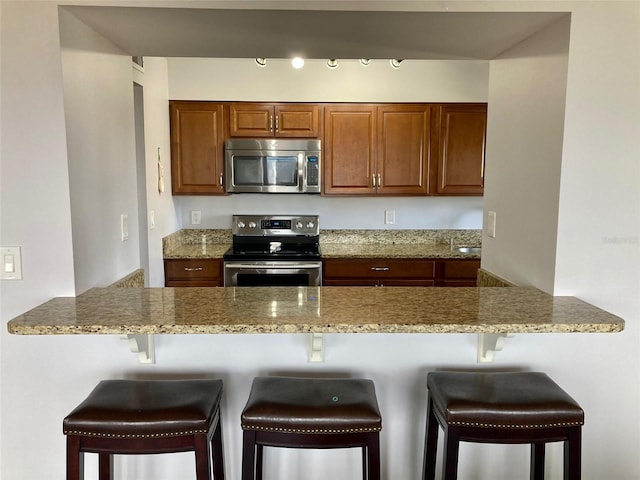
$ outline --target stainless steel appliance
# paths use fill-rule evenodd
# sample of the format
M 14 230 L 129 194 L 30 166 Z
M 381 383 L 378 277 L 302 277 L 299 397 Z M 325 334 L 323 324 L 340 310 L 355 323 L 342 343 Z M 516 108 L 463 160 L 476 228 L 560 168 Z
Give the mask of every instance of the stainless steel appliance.
M 226 192 L 239 193 L 312 193 L 319 194 L 321 190 L 321 141 L 314 139 L 227 139 L 225 143 L 225 169 L 226 175 L 225 186 Z
M 232 215 L 232 246 L 224 255 L 224 286 L 320 286 L 322 277 L 322 266 L 319 242 L 319 219 L 317 215 Z

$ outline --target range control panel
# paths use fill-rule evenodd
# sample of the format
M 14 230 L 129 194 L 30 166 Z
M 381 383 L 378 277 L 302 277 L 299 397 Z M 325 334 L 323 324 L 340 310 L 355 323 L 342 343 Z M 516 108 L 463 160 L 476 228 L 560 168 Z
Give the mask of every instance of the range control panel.
M 236 236 L 271 236 L 296 235 L 315 236 L 319 235 L 319 216 L 315 215 L 232 215 L 232 234 Z

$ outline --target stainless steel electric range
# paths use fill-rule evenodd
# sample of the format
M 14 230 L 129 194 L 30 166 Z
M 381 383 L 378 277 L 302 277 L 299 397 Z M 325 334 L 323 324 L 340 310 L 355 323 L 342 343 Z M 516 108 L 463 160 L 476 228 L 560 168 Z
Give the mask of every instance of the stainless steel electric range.
M 224 255 L 224 286 L 317 286 L 321 284 L 322 274 L 322 266 L 319 242 L 319 217 L 315 215 L 232 215 L 232 246 Z

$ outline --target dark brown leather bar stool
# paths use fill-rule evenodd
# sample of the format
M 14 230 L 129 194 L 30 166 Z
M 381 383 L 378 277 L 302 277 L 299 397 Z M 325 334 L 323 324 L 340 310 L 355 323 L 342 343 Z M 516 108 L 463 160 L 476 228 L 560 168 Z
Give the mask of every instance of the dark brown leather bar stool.
M 211 480 L 212 466 L 215 480 L 224 480 L 224 470 L 220 402 L 223 384 L 221 380 L 162 380 L 148 381 L 126 380 L 108 380 L 100 382 L 87 398 L 63 420 L 63 430 L 67 438 L 67 480 L 80 480 L 84 477 L 83 452 L 99 453 L 99 480 L 109 480 L 113 479 L 113 454 L 153 454 L 195 451 L 196 480 Z
M 379 434 L 382 424 L 373 382 L 365 379 L 322 379 L 279 377 L 259 377 L 254 379 L 248 401 L 241 415 L 241 424 L 243 432 L 242 480 L 262 480 L 263 446 L 316 449 L 362 447 L 363 480 L 380 480 Z
M 584 423 L 584 411 L 572 398 L 543 372 L 493 373 L 431 372 L 427 377 L 428 398 L 426 435 L 424 457 L 424 480 L 434 480 L 435 472 L 438 424 L 443 428 L 445 435 L 444 445 L 443 480 L 456 480 L 459 441 L 490 443 L 515 444 L 530 443 L 531 447 L 530 479 L 535 480 L 544 480 L 545 442 L 564 441 L 564 480 L 578 480 L 581 476 L 581 428 Z

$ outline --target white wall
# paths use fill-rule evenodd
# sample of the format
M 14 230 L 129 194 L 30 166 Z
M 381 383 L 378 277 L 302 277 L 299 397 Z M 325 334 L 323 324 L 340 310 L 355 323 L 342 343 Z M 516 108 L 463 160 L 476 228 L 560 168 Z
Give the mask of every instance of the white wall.
M 131 59 L 114 45 L 68 13 L 62 10 L 60 16 L 62 55 L 62 66 L 70 184 L 76 291 L 81 293 L 94 286 L 106 286 L 140 267 L 138 224 L 132 70 Z M 124 213 L 128 218 L 128 240 L 123 241 L 121 234 L 121 217 Z
M 522 368 L 547 371 L 584 406 L 588 420 L 584 429 L 583 463 L 585 480 L 636 480 L 640 477 L 638 404 L 639 364 L 637 249 L 633 243 L 637 230 L 639 137 L 630 122 L 640 109 L 633 59 L 638 59 L 638 3 L 527 2 L 520 3 L 484 2 L 468 8 L 532 10 L 564 9 L 572 12 L 563 148 L 563 158 L 559 208 L 556 289 L 564 293 L 575 293 L 622 316 L 628 323 L 623 334 L 520 335 L 508 340 L 505 349 L 498 353 L 494 368 Z M 384 418 L 382 445 L 383 480 L 420 478 L 426 372 L 439 368 L 475 368 L 475 337 L 468 335 L 329 335 L 326 344 L 326 363 L 316 365 L 307 364 L 305 335 L 160 336 L 157 340 L 157 365 L 138 365 L 124 343 L 115 336 L 14 336 L 1 329 L 1 448 L 0 477 L 10 479 L 64 478 L 64 441 L 61 420 L 100 379 L 142 376 L 215 375 L 225 379 L 224 420 L 228 479 L 239 480 L 241 441 L 239 417 L 253 375 L 265 373 L 344 373 L 374 378 Z M 53 296 L 74 294 L 74 282 L 64 120 L 57 12 L 53 2 L 4 2 L 0 2 L 2 82 L 1 241 L 25 246 L 24 261 L 30 263 L 23 282 L 2 282 L 2 323 Z M 309 480 L 357 476 L 358 460 L 342 452 L 304 452 L 302 463 L 296 451 L 269 452 L 268 475 L 288 480 L 304 476 Z M 526 477 L 528 458 L 526 446 L 464 445 L 461 451 L 460 478 L 507 480 Z M 193 471 L 189 455 L 118 459 L 122 479 L 152 479 L 187 478 Z M 562 450 L 554 444 L 548 451 L 547 479 L 561 479 Z M 157 131 L 147 133 L 149 163 L 158 145 L 164 153 L 169 143 L 158 119 Z M 584 177 L 592 196 L 596 176 L 605 209 L 580 192 L 575 202 L 572 197 Z M 582 268 L 580 260 L 588 262 L 590 257 L 576 257 L 568 251 L 580 241 L 588 241 L 594 269 Z M 166 196 L 150 197 L 148 207 L 172 209 Z M 597 224 L 629 243 L 605 243 Z M 507 227 L 498 218 L 501 235 L 511 236 L 510 230 L 528 228 L 525 221 Z M 159 84 L 151 97 L 161 116 L 162 88 Z M 95 479 L 95 460 L 90 456 L 87 479 Z M 523 282 L 534 281 L 534 271 L 522 274 Z M 153 124 L 145 117 L 145 129 Z M 605 161 L 614 168 L 600 167 Z
M 486 161 L 486 192 L 484 198 L 485 222 L 488 210 L 496 212 L 496 238 L 483 234 L 483 268 L 521 285 L 533 285 L 549 293 L 553 292 L 555 267 L 558 207 L 564 124 L 564 112 L 569 42 L 570 18 L 565 18 L 506 52 L 491 62 Z
M 443 61 L 405 60 L 398 70 L 391 68 L 387 60 L 374 60 L 365 68 L 356 60 L 340 60 L 338 69 L 328 70 L 325 60 L 308 60 L 303 69 L 295 71 L 287 60 L 268 59 L 266 68 L 259 68 L 252 59 L 227 59 L 171 58 L 169 62 L 169 95 L 170 99 L 207 100 L 334 102 L 487 102 L 489 62 L 485 61 Z M 393 198 L 296 196 L 294 203 L 289 195 L 236 195 L 221 197 L 177 197 L 175 201 L 182 228 L 230 228 L 232 214 L 245 213 L 303 213 L 320 215 L 322 228 L 409 229 L 413 228 L 478 229 L 482 226 L 483 197 L 445 198 L 429 197 Z M 198 227 L 190 224 L 190 210 L 201 210 L 203 223 Z M 395 210 L 397 223 L 392 226 L 384 224 L 384 210 Z
M 168 100 L 168 72 L 167 59 L 161 58 L 145 57 L 144 73 L 134 70 L 134 78 L 137 83 L 143 86 L 144 94 L 145 136 L 147 213 L 153 211 L 155 219 L 155 228 L 147 230 L 148 240 L 149 268 L 146 279 L 149 286 L 164 286 L 164 278 L 162 242 L 162 238 L 180 229 L 177 218 L 174 202 L 174 198 L 171 194 L 171 179 L 169 117 Z M 164 176 L 164 192 L 159 191 L 159 162 Z

